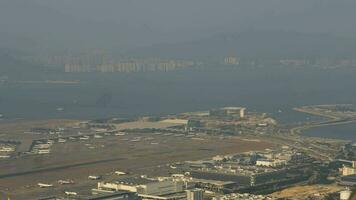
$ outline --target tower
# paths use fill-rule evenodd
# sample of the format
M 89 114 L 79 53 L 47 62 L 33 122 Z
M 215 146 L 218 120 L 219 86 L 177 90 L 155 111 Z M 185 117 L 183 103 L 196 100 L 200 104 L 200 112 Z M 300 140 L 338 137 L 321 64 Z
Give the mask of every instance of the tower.
M 245 116 L 245 108 L 241 108 L 240 111 L 240 118 L 244 118 Z

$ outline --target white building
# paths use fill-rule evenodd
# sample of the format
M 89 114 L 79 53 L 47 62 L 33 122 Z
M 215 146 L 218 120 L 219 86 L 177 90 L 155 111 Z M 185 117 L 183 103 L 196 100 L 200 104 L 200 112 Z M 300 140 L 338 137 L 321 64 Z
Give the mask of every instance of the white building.
M 256 166 L 272 167 L 277 167 L 285 165 L 287 162 L 284 160 L 257 160 L 256 162 Z
M 346 176 L 356 174 L 356 161 L 352 161 L 352 166 L 350 167 L 348 166 L 344 166 L 341 168 L 342 176 Z
M 223 116 L 239 116 L 240 118 L 244 118 L 245 116 L 245 112 L 246 108 L 242 107 L 222 107 L 224 108 L 214 109 L 209 111 L 209 115 L 214 116 L 214 115 Z
M 349 200 L 350 197 L 352 192 L 348 189 L 346 190 L 340 191 L 340 200 Z
M 183 192 L 183 182 L 178 182 L 170 180 L 162 180 L 162 181 L 144 178 L 134 177 L 128 177 L 130 178 L 125 178 L 117 181 L 111 182 L 99 182 L 98 185 L 98 189 L 107 190 L 116 190 L 114 191 L 122 190 L 134 192 L 137 192 L 138 194 L 149 195 L 164 195 L 171 194 L 179 192 Z

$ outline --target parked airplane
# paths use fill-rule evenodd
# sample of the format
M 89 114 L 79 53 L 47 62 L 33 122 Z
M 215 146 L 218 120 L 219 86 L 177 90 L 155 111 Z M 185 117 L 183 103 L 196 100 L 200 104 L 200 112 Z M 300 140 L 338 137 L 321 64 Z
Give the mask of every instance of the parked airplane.
M 96 180 L 101 179 L 101 176 L 97 176 L 91 175 L 87 177 L 89 178 L 87 179 Z
M 77 195 L 77 192 L 64 191 L 66 192 L 63 192 L 67 195 L 73 195 L 73 196 Z
M 37 183 L 39 184 L 37 184 L 40 188 L 44 188 L 53 187 L 53 184 Z
M 58 183 L 63 185 L 66 184 L 72 184 L 75 182 L 72 180 L 67 179 L 69 180 L 58 180 Z

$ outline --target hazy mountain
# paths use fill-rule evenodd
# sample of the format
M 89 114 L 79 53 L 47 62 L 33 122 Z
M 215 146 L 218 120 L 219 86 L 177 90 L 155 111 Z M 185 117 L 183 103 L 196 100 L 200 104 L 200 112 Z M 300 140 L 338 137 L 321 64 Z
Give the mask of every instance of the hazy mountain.
M 150 47 L 138 49 L 127 53 L 128 55 L 157 56 L 191 58 L 217 57 L 226 56 L 230 54 L 238 55 L 243 57 L 264 58 L 294 58 L 317 57 L 356 57 L 356 37 L 344 37 L 327 34 L 307 34 L 290 31 L 273 31 L 252 30 L 233 34 L 220 34 L 213 37 L 189 42 L 174 44 L 168 44 L 154 45 Z
M 74 1 L 70 0 L 0 0 L 0 47 L 5 45 L 13 47 L 29 49 L 31 52 L 48 53 L 59 51 L 71 51 L 93 49 L 103 49 L 120 52 L 139 47 L 148 46 L 159 43 L 179 43 L 200 40 L 224 33 L 243 32 L 251 29 L 260 30 L 275 30 L 342 35 L 353 36 L 356 32 L 356 21 L 351 19 L 356 19 L 356 0 L 341 0 L 337 1 L 329 0 L 270 0 L 266 1 L 256 0 L 223 0 L 219 1 L 213 0 L 182 0 L 178 1 L 170 0 L 152 0 L 148 1 L 140 0 L 78 0 Z M 8 44 L 2 41 L 18 41 L 18 37 L 28 41 Z
M 352 34 L 356 32 L 356 28 L 354 20 L 349 20 L 356 17 L 354 10 L 356 6 L 355 0 L 341 0 L 337 1 L 331 0 L 270 0 L 266 1 L 256 0 L 222 0 L 218 1 L 214 0 L 182 0 L 178 1 L 170 0 L 152 0 L 148 1 L 140 0 L 105 0 L 101 1 L 93 0 L 49 0 L 45 1 L 39 0 L 37 2 L 70 15 L 84 19 L 88 19 L 98 21 L 113 22 L 120 25 L 126 25 L 129 27 L 142 27 L 144 26 L 161 37 L 165 35 L 173 40 L 182 39 L 191 39 L 199 34 L 205 36 L 207 31 L 213 34 L 228 32 L 242 31 L 247 28 L 261 29 L 265 28 L 283 30 L 294 30 L 300 32 L 324 32 L 348 34 Z
M 16 76 L 18 77 L 30 72 L 33 72 L 33 69 L 37 69 L 33 66 L 28 64 L 21 61 L 14 57 L 14 55 L 19 55 L 20 53 L 16 51 L 10 49 L 6 49 L 0 48 L 0 76 Z
M 110 50 L 115 49 L 127 49 L 136 45 L 140 40 L 134 43 L 132 38 L 139 38 L 136 33 L 140 33 L 142 37 L 146 32 L 142 29 L 136 29 L 129 28 L 124 25 L 118 25 L 109 21 L 103 21 L 99 22 L 94 20 L 86 19 L 62 13 L 51 7 L 41 5 L 33 1 L 11 0 L 2 0 L 0 3 L 0 41 L 17 41 L 19 37 L 28 40 L 31 44 L 20 42 L 3 42 L 0 47 L 26 49 L 32 52 L 48 53 L 55 52 L 71 51 L 102 48 Z

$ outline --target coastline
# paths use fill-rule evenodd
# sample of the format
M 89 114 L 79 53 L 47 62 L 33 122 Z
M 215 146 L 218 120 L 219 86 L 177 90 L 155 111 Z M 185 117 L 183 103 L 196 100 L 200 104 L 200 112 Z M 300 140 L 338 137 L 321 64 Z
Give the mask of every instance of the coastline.
M 291 128 L 290 133 L 293 135 L 301 135 L 306 136 L 306 131 L 316 128 L 327 127 L 328 127 L 351 124 L 356 123 L 356 118 L 338 117 L 331 114 L 327 114 L 310 110 L 302 107 L 298 107 L 300 108 L 293 108 L 294 111 L 308 114 L 316 116 L 320 116 L 328 119 L 317 122 L 310 122 L 302 124 L 302 125 Z M 348 138 L 331 138 L 333 139 L 348 140 L 352 140 Z M 328 137 L 326 136 L 320 136 L 312 135 L 308 137 Z M 328 106 L 336 106 L 334 105 L 325 105 Z

